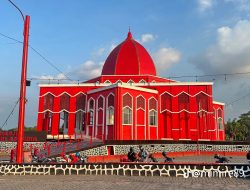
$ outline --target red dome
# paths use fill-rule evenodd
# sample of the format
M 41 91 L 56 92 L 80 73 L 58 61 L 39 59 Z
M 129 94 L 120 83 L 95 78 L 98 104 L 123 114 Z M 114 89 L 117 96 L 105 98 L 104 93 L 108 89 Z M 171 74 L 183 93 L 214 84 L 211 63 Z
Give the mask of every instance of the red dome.
M 109 55 L 104 64 L 102 71 L 102 75 L 152 75 L 156 76 L 156 71 L 154 63 L 152 59 L 146 49 L 140 44 L 133 39 L 131 32 L 129 32 L 128 35 L 127 39 L 116 47 Z

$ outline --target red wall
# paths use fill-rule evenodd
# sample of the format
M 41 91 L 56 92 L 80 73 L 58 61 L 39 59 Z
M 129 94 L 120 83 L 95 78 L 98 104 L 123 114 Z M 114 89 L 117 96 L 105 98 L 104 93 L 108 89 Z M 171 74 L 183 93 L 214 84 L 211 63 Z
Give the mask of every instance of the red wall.
M 44 95 L 51 93 L 54 98 L 54 102 L 53 109 L 48 111 L 53 112 L 52 127 L 52 134 L 57 136 L 58 132 L 60 109 L 60 98 L 62 94 L 66 92 L 70 97 L 69 117 L 69 124 L 68 135 L 74 135 L 74 131 L 76 107 L 76 95 L 80 93 L 80 92 L 86 94 L 87 98 L 86 105 L 91 98 L 94 99 L 95 104 L 94 109 L 94 122 L 93 126 L 87 126 L 89 133 L 88 135 L 96 136 L 97 138 L 101 138 L 123 140 L 136 140 L 171 139 L 176 140 L 181 139 L 200 140 L 225 140 L 224 129 L 224 125 L 222 129 L 218 129 L 218 111 L 214 110 L 221 110 L 221 116 L 224 124 L 224 106 L 220 104 L 214 104 L 212 94 L 212 85 L 177 85 L 166 85 L 164 86 L 158 86 L 154 85 L 150 86 L 145 86 L 145 88 L 155 90 L 156 93 L 123 87 L 105 88 L 102 86 L 95 85 L 91 86 L 79 86 L 65 87 L 61 86 L 49 87 L 40 87 L 40 91 L 38 117 L 37 130 L 47 130 L 46 121 L 44 118 L 44 112 L 46 111 L 44 107 Z M 123 125 L 122 122 L 123 95 L 128 93 L 132 98 L 132 121 L 131 125 Z M 114 125 L 107 125 L 106 116 L 107 102 L 107 98 L 110 93 L 114 94 L 114 108 L 115 112 Z M 158 119 L 157 126 L 149 126 L 149 99 L 154 98 L 157 100 L 157 109 Z M 181 106 L 179 96 L 184 93 L 188 98 L 188 108 L 184 110 Z M 142 96 L 145 100 L 145 109 L 137 109 L 137 97 Z M 201 104 L 197 102 L 197 96 L 204 96 L 207 100 L 206 109 L 201 108 Z M 104 96 L 104 104 L 103 109 L 96 108 L 98 99 L 100 96 Z M 166 109 L 163 109 L 164 103 L 163 105 L 165 95 L 171 98 L 171 105 L 169 104 Z M 92 93 L 88 93 L 89 91 L 98 88 L 104 88 L 104 89 L 98 92 Z M 88 114 L 86 114 L 86 124 L 88 121 Z M 86 107 L 86 112 L 88 112 L 87 105 Z

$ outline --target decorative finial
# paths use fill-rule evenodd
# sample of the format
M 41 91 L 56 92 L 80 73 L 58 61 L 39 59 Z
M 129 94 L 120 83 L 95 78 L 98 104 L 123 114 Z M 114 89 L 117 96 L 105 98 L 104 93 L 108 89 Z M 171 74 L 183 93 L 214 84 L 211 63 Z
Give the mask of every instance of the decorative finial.
M 130 39 L 132 39 L 132 34 L 130 30 L 130 26 L 129 25 L 129 30 L 127 38 Z

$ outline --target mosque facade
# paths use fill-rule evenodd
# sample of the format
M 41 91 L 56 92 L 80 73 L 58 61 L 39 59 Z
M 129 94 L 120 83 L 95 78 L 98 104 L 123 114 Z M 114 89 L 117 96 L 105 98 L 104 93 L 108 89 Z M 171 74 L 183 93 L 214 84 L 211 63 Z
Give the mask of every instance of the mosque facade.
M 180 82 L 157 76 L 155 65 L 151 57 L 145 48 L 139 43 L 133 39 L 131 32 L 129 32 L 127 38 L 110 53 L 105 62 L 100 76 L 78 84 L 39 84 L 40 89 L 37 128 L 38 131 L 47 131 L 47 138 L 79 138 L 79 136 L 84 135 L 107 140 L 186 140 L 195 141 L 200 140 L 221 141 L 225 140 L 224 113 L 224 103 L 214 101 L 213 94 L 213 82 Z

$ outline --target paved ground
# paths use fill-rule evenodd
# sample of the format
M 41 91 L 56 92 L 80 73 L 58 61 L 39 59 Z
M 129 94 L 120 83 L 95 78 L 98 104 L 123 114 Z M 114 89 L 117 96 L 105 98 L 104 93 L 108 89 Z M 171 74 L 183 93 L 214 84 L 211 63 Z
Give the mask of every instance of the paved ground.
M 86 190 L 90 190 L 94 189 L 103 190 L 146 190 L 164 190 L 162 189 L 175 190 L 187 189 L 194 190 L 206 190 L 210 189 L 217 190 L 223 189 L 232 190 L 250 190 L 250 179 L 246 179 L 214 178 L 211 179 L 207 178 L 192 178 L 186 179 L 182 178 L 162 177 L 145 177 L 111 176 L 85 176 L 80 176 L 0 176 L 0 190 L 79 190 L 77 189 Z

